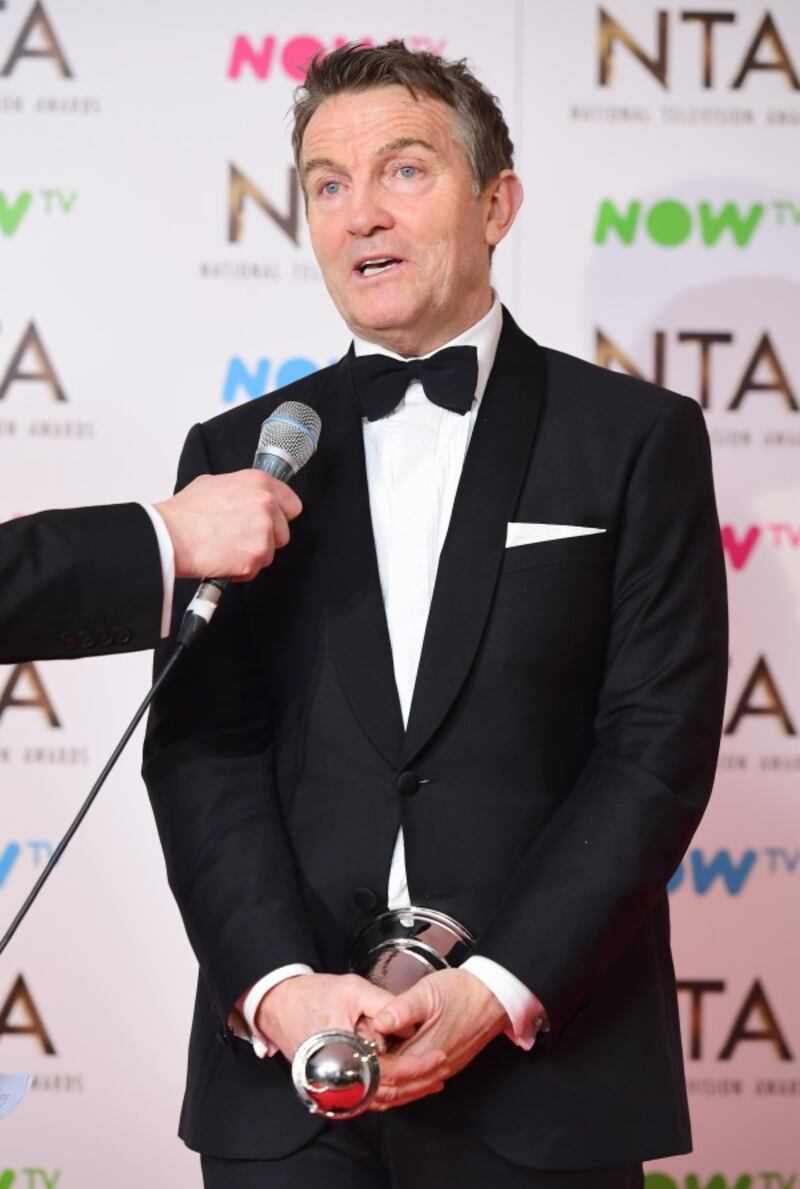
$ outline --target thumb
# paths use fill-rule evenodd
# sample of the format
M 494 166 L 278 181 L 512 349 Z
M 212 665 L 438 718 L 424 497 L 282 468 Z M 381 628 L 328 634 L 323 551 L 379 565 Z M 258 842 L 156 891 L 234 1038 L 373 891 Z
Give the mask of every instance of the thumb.
M 394 1034 L 410 1034 L 416 1026 L 426 1020 L 430 1013 L 429 997 L 426 992 L 425 979 L 421 981 L 399 996 L 389 1005 L 385 1007 L 372 1022 L 375 1030 L 383 1035 Z
M 390 992 L 366 980 L 359 980 L 361 984 L 355 997 L 353 1005 L 358 1014 L 371 1018 L 377 1015 L 390 1004 L 394 1002 L 395 996 Z

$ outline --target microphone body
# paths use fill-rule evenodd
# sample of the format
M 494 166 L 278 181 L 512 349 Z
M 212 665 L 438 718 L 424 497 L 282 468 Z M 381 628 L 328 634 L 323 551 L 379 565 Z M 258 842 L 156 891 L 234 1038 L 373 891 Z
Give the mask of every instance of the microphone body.
M 319 415 L 308 406 L 298 402 L 289 401 L 282 404 L 263 422 L 252 467 L 288 484 L 313 455 L 317 448 L 321 427 Z M 185 646 L 191 644 L 210 622 L 216 611 L 223 593 L 230 581 L 227 577 L 203 579 L 184 614 L 178 634 L 178 642 Z

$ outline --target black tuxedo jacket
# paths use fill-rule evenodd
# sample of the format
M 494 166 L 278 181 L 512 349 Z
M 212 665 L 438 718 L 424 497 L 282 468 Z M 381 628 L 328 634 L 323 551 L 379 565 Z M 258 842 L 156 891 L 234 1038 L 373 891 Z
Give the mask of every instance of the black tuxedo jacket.
M 0 663 L 123 652 L 154 647 L 160 636 L 162 593 L 161 563 L 155 534 L 147 513 L 137 503 L 42 512 L 0 524 Z
M 505 965 L 538 994 L 548 1011 L 553 1031 L 528 1054 L 500 1036 L 447 1087 L 485 1141 L 506 1157 L 533 1167 L 601 1166 L 686 1151 L 690 1143 L 665 889 L 702 814 L 715 771 L 727 661 L 724 576 L 704 420 L 696 403 L 535 345 L 506 315 L 496 360 L 476 422 L 441 557 L 407 730 L 403 732 L 372 535 L 361 430 L 343 362 L 191 430 L 180 465 L 179 486 L 202 471 L 229 471 L 248 465 L 262 419 L 285 398 L 302 400 L 320 411 L 320 450 L 296 481 L 305 508 L 274 565 L 252 583 L 228 589 L 215 622 L 167 683 L 151 714 L 144 767 L 173 890 L 200 968 L 181 1133 L 190 1146 L 217 1156 L 263 1159 L 292 1151 L 321 1126 L 296 1101 L 283 1059 L 261 1060 L 226 1034 L 224 1020 L 238 996 L 269 970 L 299 960 L 323 971 L 345 971 L 352 935 L 384 900 L 394 838 L 403 824 L 411 901 L 445 910 L 474 930 L 479 952 Z M 505 549 L 508 521 L 598 527 L 605 532 Z

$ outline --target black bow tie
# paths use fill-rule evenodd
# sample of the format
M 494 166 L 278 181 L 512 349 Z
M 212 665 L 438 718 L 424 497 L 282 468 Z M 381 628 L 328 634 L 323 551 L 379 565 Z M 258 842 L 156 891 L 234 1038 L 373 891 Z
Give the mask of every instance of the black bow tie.
M 355 399 L 361 415 L 373 422 L 387 415 L 399 404 L 412 380 L 419 380 L 428 399 L 441 407 L 460 414 L 466 413 L 470 408 L 475 395 L 478 373 L 477 350 L 474 346 L 455 346 L 445 348 L 425 359 L 398 360 L 383 354 L 350 356 L 349 362 Z

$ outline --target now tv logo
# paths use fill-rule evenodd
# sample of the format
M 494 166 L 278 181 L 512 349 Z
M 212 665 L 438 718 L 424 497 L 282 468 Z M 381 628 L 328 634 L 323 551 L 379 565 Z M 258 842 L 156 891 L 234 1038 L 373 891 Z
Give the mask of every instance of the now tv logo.
M 235 36 L 227 67 L 227 77 L 238 81 L 246 71 L 263 81 L 268 80 L 275 69 L 293 82 L 302 82 L 312 60 L 318 55 L 324 55 L 351 42 L 366 46 L 374 46 L 374 40 L 366 37 L 358 38 L 336 37 L 327 43 L 317 37 L 307 34 L 294 35 L 281 42 L 274 34 L 266 34 L 258 43 L 245 34 L 239 34 Z M 403 39 L 408 48 L 414 51 L 425 51 L 441 56 L 447 43 L 444 39 L 436 41 L 426 36 L 408 36 Z
M 709 248 L 722 241 L 741 249 L 749 245 L 765 213 L 766 205 L 759 201 L 745 208 L 730 200 L 714 206 L 710 201 L 702 201 L 693 206 L 672 198 L 659 200 L 648 207 L 638 198 L 620 206 L 606 197 L 599 203 L 593 231 L 593 243 L 602 246 L 613 236 L 623 245 L 630 246 L 643 235 L 656 247 L 673 248 L 682 245 L 694 234 L 703 246 Z
M 722 545 L 726 559 L 735 571 L 739 571 L 747 566 L 757 545 L 763 540 L 772 548 L 796 550 L 800 548 L 800 528 L 787 523 L 775 522 L 765 525 L 752 524 L 739 531 L 733 524 L 724 524 L 721 528 Z
M 667 886 L 670 895 L 683 887 L 705 897 L 716 885 L 732 897 L 741 894 L 756 867 L 761 867 L 768 875 L 800 875 L 800 851 L 782 847 L 769 846 L 758 850 L 747 848 L 738 856 L 725 848 L 710 853 L 700 848 L 693 848 L 686 856 Z

